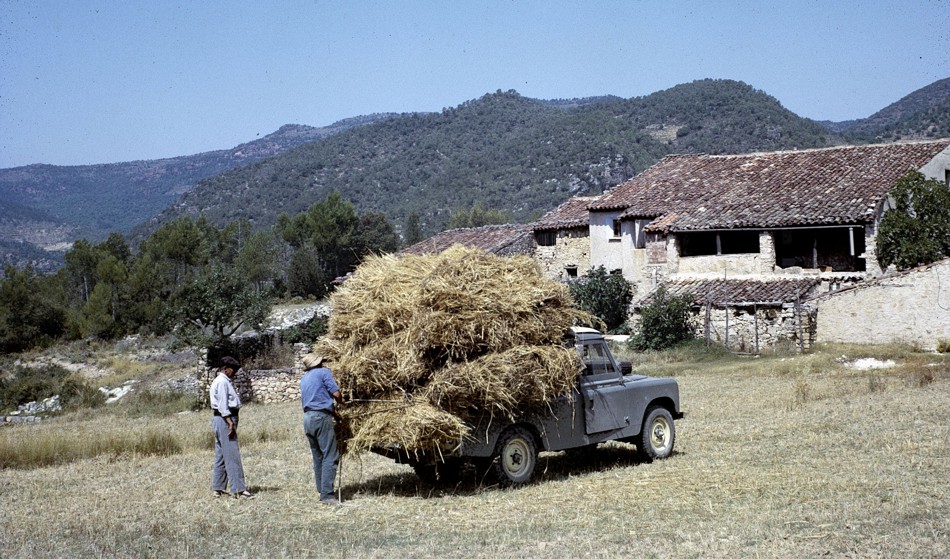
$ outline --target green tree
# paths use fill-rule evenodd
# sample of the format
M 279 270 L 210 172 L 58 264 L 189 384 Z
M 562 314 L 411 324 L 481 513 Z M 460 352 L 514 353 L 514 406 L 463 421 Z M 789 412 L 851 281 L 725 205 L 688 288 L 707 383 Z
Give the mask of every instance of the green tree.
M 98 280 L 96 273 L 99 256 L 97 249 L 87 239 L 78 239 L 64 255 L 65 264 L 64 269 L 71 288 L 75 290 L 75 294 L 83 304 L 88 301 L 95 284 Z
M 38 276 L 30 266 L 20 270 L 9 264 L 4 270 L 4 277 L 0 282 L 0 351 L 7 353 L 21 351 L 34 347 L 48 345 L 64 333 L 65 308 L 57 302 L 57 286 L 51 279 Z
M 633 290 L 631 284 L 620 274 L 612 274 L 607 272 L 604 266 L 599 266 L 590 271 L 586 276 L 570 283 L 569 288 L 574 299 L 579 307 L 602 320 L 608 331 L 614 331 L 624 325 L 627 320 L 627 310 L 633 296 Z
M 877 235 L 878 259 L 883 268 L 893 264 L 900 270 L 930 263 L 950 255 L 950 189 L 939 181 L 927 178 L 919 172 L 913 170 L 899 179 L 896 185 L 889 193 L 895 207 L 883 215 Z
M 263 291 L 266 283 L 274 279 L 277 273 L 277 260 L 280 249 L 274 234 L 266 231 L 257 231 L 248 236 L 241 245 L 236 259 L 235 264 L 249 280 L 254 283 L 258 291 Z
M 411 246 L 423 240 L 424 238 L 421 230 L 419 213 L 413 212 L 407 217 L 404 235 L 404 246 Z
M 266 319 L 270 306 L 268 297 L 258 291 L 236 270 L 217 263 L 171 295 L 167 308 L 167 319 L 179 341 L 191 346 L 204 347 L 221 343 L 244 326 L 259 329 Z
M 287 288 L 292 296 L 323 298 L 327 293 L 329 284 L 317 251 L 312 247 L 303 246 L 293 251 L 287 273 Z
M 694 330 L 690 322 L 693 302 L 692 297 L 671 295 L 664 287 L 660 287 L 653 295 L 653 302 L 640 309 L 640 321 L 637 330 L 628 342 L 631 348 L 637 351 L 652 350 L 660 350 L 672 347 L 694 337 Z
M 361 215 L 359 219 L 358 244 L 358 254 L 361 259 L 369 254 L 391 253 L 396 251 L 399 246 L 399 237 L 392 223 L 384 213 L 378 212 L 370 212 Z

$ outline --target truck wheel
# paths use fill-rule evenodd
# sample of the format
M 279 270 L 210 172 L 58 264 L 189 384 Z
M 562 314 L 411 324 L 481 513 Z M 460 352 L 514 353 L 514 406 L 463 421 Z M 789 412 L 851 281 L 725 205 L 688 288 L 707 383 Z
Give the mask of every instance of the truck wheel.
M 530 432 L 524 428 L 516 426 L 508 429 L 501 435 L 496 446 L 493 464 L 494 472 L 500 484 L 507 487 L 520 485 L 529 481 L 536 466 L 538 453 L 534 438 Z
M 647 462 L 668 457 L 672 452 L 675 440 L 675 429 L 672 416 L 666 408 L 659 406 L 651 406 L 646 412 L 641 432 L 636 441 L 638 454 L 641 459 Z

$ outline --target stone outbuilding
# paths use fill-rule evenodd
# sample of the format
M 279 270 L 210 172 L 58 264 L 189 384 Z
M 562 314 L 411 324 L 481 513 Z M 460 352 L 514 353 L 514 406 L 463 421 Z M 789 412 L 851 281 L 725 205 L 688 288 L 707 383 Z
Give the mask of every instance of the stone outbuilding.
M 759 354 L 763 349 L 805 349 L 815 342 L 817 325 L 815 309 L 807 303 L 818 291 L 821 282 L 816 278 L 791 278 L 759 280 L 683 279 L 666 282 L 663 286 L 669 295 L 692 297 L 694 311 L 693 326 L 698 337 L 723 346 L 735 352 Z M 634 311 L 653 303 L 656 290 L 632 304 Z M 632 320 L 636 322 L 636 314 Z
M 534 256 L 544 276 L 556 280 L 568 280 L 585 274 L 591 267 L 589 224 L 589 204 L 598 200 L 600 196 L 584 196 L 571 198 L 536 221 L 530 224 L 533 230 L 536 247 Z

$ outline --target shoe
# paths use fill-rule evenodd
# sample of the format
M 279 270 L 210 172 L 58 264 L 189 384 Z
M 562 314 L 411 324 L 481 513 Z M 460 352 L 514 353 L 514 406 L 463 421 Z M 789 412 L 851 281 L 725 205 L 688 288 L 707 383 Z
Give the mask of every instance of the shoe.
M 235 498 L 244 499 L 251 499 L 255 498 L 255 495 L 246 490 L 238 493 L 233 494 Z
M 331 497 L 332 498 L 322 499 L 321 498 L 320 503 L 327 505 L 341 505 L 342 503 L 338 499 Z
M 215 498 L 228 495 L 227 491 L 221 490 L 213 490 L 212 495 Z

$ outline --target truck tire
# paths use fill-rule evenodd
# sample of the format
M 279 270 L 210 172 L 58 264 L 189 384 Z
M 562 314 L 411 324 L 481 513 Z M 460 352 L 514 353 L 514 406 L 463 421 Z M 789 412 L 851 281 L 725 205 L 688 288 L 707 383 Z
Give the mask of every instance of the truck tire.
M 675 428 L 672 416 L 668 410 L 661 406 L 652 406 L 647 409 L 641 431 L 636 441 L 638 455 L 642 460 L 647 462 L 668 457 L 672 453 L 675 440 Z
M 492 464 L 495 476 L 502 486 L 509 487 L 521 485 L 528 482 L 531 478 L 537 462 L 538 452 L 534 437 L 526 428 L 515 426 L 506 430 L 500 437 L 497 443 Z

